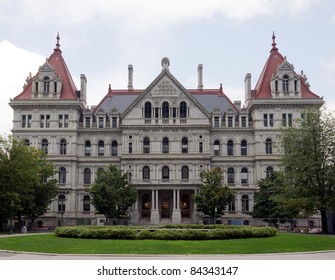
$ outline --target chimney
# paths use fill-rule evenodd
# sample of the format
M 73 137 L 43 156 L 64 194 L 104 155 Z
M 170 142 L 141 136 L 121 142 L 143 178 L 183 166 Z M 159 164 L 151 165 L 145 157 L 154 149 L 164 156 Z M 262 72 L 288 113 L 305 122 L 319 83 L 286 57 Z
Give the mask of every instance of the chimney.
M 200 64 L 198 66 L 198 89 L 201 90 L 203 89 L 203 66 L 204 65 Z
M 128 90 L 133 90 L 133 67 L 132 65 L 128 65 Z
M 251 99 L 251 74 L 249 73 L 247 73 L 244 80 L 245 84 L 245 103 L 248 104 L 248 103 Z
M 241 101 L 234 101 L 235 108 L 236 107 L 239 111 L 241 108 Z
M 87 79 L 85 75 L 86 74 L 81 74 L 80 77 L 80 99 L 83 103 L 84 101 L 85 108 L 86 106 L 86 102 L 87 86 Z

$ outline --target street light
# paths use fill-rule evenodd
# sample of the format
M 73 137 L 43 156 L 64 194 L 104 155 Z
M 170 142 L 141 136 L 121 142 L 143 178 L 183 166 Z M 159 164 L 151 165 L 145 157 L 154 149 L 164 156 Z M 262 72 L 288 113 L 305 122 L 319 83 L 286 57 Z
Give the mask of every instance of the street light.
M 13 200 L 11 200 L 10 207 L 10 234 L 14 233 L 13 232 L 12 226 L 13 214 L 13 208 L 14 204 Z
M 214 222 L 216 225 L 217 213 L 217 207 L 215 207 L 215 213 Z
M 115 216 L 116 220 L 116 225 L 118 225 L 118 205 L 115 206 L 116 214 L 116 218 Z

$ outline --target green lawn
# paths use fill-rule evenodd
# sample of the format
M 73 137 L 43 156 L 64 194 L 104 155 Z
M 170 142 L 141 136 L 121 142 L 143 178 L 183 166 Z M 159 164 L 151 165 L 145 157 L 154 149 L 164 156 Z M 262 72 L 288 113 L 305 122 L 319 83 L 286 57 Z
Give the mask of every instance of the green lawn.
M 66 254 L 248 254 L 267 253 L 290 252 L 297 252 L 335 250 L 335 236 L 329 236 L 281 233 L 274 237 L 264 238 L 221 240 L 195 241 L 172 241 L 150 240 L 104 240 L 86 239 L 64 238 L 57 237 L 53 234 L 6 237 L 0 238 L 0 250 L 4 250 Z

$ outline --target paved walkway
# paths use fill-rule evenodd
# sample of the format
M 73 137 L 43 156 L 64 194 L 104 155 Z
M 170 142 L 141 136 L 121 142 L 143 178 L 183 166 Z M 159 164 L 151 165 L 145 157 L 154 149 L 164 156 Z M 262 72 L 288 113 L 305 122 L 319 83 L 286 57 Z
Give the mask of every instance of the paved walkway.
M 37 253 L 23 252 L 17 252 L 0 250 L 0 260 L 126 260 L 124 259 L 133 260 L 149 260 L 153 259 L 158 260 L 175 260 L 179 259 L 182 260 L 335 260 L 335 251 L 310 252 L 304 253 L 288 253 L 266 254 L 234 254 L 200 255 L 115 255 L 117 254 L 99 255 L 96 254 L 92 255 L 58 254 Z M 11 234 L 13 235 L 0 235 L 0 237 L 12 237 L 20 235 L 21 236 L 26 234 Z M 37 233 L 40 234 L 47 234 L 45 233 Z M 30 233 L 26 235 L 30 235 L 33 233 Z

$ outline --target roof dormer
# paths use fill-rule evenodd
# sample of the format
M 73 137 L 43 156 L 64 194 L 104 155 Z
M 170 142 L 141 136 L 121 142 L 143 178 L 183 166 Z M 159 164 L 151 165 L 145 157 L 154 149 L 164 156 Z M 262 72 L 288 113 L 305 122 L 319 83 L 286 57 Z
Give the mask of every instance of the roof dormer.
M 38 74 L 32 79 L 32 98 L 39 98 L 37 99 L 46 98 L 54 98 L 59 99 L 61 94 L 62 84 L 62 82 L 60 78 L 55 72 L 54 68 L 46 61 L 43 66 L 40 67 L 39 70 Z
M 270 83 L 271 90 L 271 94 L 272 98 L 301 98 L 301 77 L 294 72 L 294 66 L 287 61 L 285 56 L 284 62 L 278 66 L 277 71 L 272 77 Z

